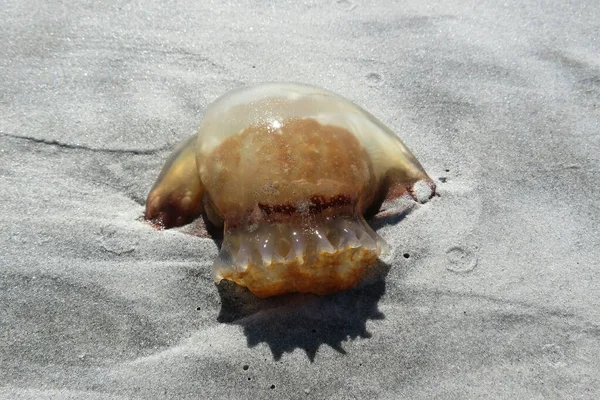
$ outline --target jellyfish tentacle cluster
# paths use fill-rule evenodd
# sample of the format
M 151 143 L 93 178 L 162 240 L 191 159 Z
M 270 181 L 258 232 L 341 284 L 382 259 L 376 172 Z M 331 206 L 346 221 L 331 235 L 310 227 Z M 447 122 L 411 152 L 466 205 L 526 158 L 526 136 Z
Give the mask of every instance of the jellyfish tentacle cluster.
M 230 279 L 261 298 L 292 292 L 327 294 L 353 287 L 379 256 L 389 251 L 388 245 L 365 221 L 364 216 L 377 210 L 383 204 L 408 195 L 423 203 L 435 194 L 435 185 L 415 157 L 394 133 L 373 116 L 349 100 L 321 88 L 301 84 L 271 83 L 235 90 L 218 99 L 208 107 L 198 133 L 181 144 L 169 158 L 148 196 L 145 218 L 165 228 L 183 225 L 203 213 L 212 224 L 223 229 L 223 244 L 213 267 L 214 280 Z

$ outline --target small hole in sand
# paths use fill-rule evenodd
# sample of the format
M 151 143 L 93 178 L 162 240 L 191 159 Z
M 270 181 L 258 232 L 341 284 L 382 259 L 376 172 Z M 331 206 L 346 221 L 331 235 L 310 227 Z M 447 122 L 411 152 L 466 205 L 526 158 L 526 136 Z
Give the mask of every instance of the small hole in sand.
M 445 183 L 447 182 L 447 178 L 445 177 L 440 177 L 439 180 L 440 182 Z
M 248 370 L 249 369 L 249 365 L 244 365 L 243 368 L 243 370 Z
M 410 258 L 410 254 L 409 253 L 405 253 L 404 252 L 403 257 L 406 259 Z
M 249 381 L 253 378 L 250 377 L 248 377 L 247 380 Z
M 316 329 L 312 329 L 312 333 L 316 333 L 318 331 Z
M 445 169 L 445 172 L 450 172 L 450 169 Z
M 271 389 L 275 389 L 275 385 L 271 385 L 270 389 L 271 387 Z
M 201 307 L 197 307 L 196 310 L 199 311 L 201 310 Z

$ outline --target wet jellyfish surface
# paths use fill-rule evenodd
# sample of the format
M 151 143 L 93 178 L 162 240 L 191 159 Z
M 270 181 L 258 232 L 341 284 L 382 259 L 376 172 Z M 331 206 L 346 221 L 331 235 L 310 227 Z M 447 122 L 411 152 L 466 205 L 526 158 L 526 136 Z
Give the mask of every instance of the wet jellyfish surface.
M 358 282 L 369 267 L 388 250 L 388 244 L 365 222 L 365 216 L 374 215 L 382 205 L 408 195 L 423 203 L 435 194 L 435 185 L 415 157 L 395 134 L 373 116 L 347 99 L 321 88 L 299 84 L 273 83 L 240 89 L 227 93 L 209 106 L 197 134 L 182 142 L 169 157 L 147 198 L 145 218 L 164 228 L 185 225 L 201 215 L 224 232 L 222 246 L 213 266 L 215 282 L 227 279 L 247 288 L 257 296 L 264 297 L 294 292 L 326 294 L 350 288 Z

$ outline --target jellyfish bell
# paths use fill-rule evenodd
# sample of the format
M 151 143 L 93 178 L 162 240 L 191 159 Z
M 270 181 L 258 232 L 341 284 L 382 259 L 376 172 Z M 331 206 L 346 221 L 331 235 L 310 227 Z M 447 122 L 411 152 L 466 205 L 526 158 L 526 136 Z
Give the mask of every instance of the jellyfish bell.
M 435 185 L 415 157 L 392 131 L 362 108 L 334 93 L 314 86 L 286 83 L 270 83 L 235 90 L 222 96 L 208 107 L 198 133 L 180 144 L 170 156 L 148 196 L 145 218 L 167 228 L 185 224 L 202 214 L 213 224 L 224 229 L 223 243 L 213 267 L 215 281 L 228 279 L 246 287 L 257 296 L 264 297 L 293 292 L 328 294 L 355 286 L 367 268 L 389 249 L 384 240 L 368 226 L 363 216 L 376 212 L 382 204 L 409 195 L 423 203 L 435 194 Z

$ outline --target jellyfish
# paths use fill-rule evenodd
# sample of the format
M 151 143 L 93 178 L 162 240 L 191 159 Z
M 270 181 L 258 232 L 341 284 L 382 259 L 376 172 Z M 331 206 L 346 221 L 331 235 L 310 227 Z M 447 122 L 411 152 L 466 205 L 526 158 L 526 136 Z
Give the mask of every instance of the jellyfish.
M 310 85 L 290 83 L 269 83 L 234 90 L 222 96 L 208 106 L 198 132 L 178 145 L 167 160 L 149 194 L 146 202 L 145 219 L 162 228 L 182 226 L 203 215 L 211 224 L 223 230 L 222 246 L 212 268 L 215 282 L 227 279 L 247 288 L 259 298 L 296 292 L 324 295 L 352 288 L 380 256 L 389 252 L 389 246 L 366 222 L 365 217 L 376 214 L 383 206 L 408 196 L 424 204 L 435 194 L 435 185 L 416 158 L 393 132 L 375 117 L 354 103 L 330 91 Z

